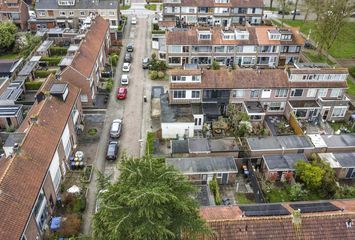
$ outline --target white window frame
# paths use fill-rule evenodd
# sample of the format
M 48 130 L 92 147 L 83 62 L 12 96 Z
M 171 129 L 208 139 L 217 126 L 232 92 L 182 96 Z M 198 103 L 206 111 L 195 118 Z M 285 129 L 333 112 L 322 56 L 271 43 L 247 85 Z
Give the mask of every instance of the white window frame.
M 326 97 L 328 92 L 328 89 L 326 88 L 322 88 L 318 89 L 318 95 L 317 95 L 320 99 L 322 97 Z
M 263 89 L 261 94 L 261 98 L 270 98 L 271 96 L 271 89 Z
M 233 98 L 243 98 L 244 96 L 244 90 L 242 89 L 235 89 L 237 90 L 233 90 Z
M 332 97 L 336 98 L 340 96 L 341 94 L 342 89 L 337 88 L 333 88 L 335 89 L 332 89 L 330 96 L 331 97 Z
M 60 11 L 59 14 L 61 16 L 66 16 L 66 11 Z
M 288 89 L 282 88 L 278 89 L 276 89 L 275 92 L 275 98 L 286 98 L 288 94 Z
M 191 93 L 191 98 L 194 99 L 199 99 L 201 94 L 200 91 L 201 90 L 192 90 Z M 199 96 L 194 96 L 196 94 Z
M 310 87 L 307 91 L 307 97 L 312 97 L 313 98 L 317 96 L 317 89 L 311 88 Z
M 330 116 L 335 117 L 344 117 L 347 111 L 348 107 L 346 106 L 343 106 L 339 107 L 334 107 L 332 113 L 332 115 Z M 340 110 L 339 114 L 337 115 L 334 114 L 336 110 Z

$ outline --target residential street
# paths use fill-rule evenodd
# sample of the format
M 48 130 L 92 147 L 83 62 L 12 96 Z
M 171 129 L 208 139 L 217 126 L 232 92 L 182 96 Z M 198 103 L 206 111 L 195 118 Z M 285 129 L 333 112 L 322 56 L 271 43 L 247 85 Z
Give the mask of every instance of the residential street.
M 120 139 L 120 147 L 119 154 L 126 153 L 129 155 L 138 157 L 143 151 L 145 143 L 139 139 L 145 139 L 147 127 L 149 126 L 149 108 L 148 103 L 143 102 L 143 95 L 150 96 L 150 84 L 147 84 L 148 71 L 142 69 L 141 63 L 144 56 L 148 56 L 150 45 L 150 35 L 149 37 L 150 26 L 147 15 L 141 15 L 137 17 L 137 25 L 130 25 L 130 16 L 126 28 L 123 40 L 123 45 L 116 71 L 114 85 L 108 105 L 106 113 L 104 126 L 96 156 L 94 163 L 95 168 L 103 172 L 107 175 L 112 175 L 112 180 L 117 179 L 119 173 L 116 167 L 117 161 L 109 163 L 105 159 L 106 150 L 109 139 L 109 132 L 112 120 L 119 118 L 123 120 L 123 130 Z M 125 100 L 116 100 L 117 87 L 120 85 L 121 71 L 127 43 L 133 43 L 134 48 L 132 65 L 129 74 L 130 81 L 129 83 L 127 97 Z M 91 232 L 91 221 L 95 209 L 97 188 L 96 187 L 96 174 L 93 174 L 93 181 L 90 182 L 87 203 L 87 210 L 84 216 L 83 232 L 89 235 Z

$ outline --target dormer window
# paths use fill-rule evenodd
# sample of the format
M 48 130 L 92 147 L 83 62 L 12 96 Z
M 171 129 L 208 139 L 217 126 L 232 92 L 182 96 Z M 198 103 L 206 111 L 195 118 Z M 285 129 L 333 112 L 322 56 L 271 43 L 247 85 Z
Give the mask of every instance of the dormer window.
M 241 30 L 237 29 L 236 31 L 235 29 L 235 34 L 236 40 L 249 40 L 249 32 L 246 30 Z
M 210 31 L 198 31 L 198 39 L 201 40 L 210 40 L 212 39 L 212 35 Z
M 235 35 L 233 31 L 222 31 L 222 36 L 223 40 L 233 40 L 235 39 Z
M 215 3 L 228 3 L 231 1 L 229 0 L 215 0 Z
M 279 40 L 281 39 L 281 35 L 278 30 L 269 30 L 268 33 L 269 40 Z
M 292 35 L 290 34 L 282 34 L 281 36 L 281 40 L 286 40 L 284 41 L 292 40 Z
M 75 4 L 75 0 L 58 0 L 58 5 L 61 6 L 74 6 Z

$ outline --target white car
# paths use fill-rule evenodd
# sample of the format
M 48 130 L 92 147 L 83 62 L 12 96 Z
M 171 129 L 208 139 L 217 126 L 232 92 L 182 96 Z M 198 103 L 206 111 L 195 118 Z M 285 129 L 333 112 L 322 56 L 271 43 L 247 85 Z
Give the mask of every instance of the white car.
M 128 85 L 129 83 L 129 79 L 128 75 L 124 74 L 121 76 L 121 85 Z
M 122 69 L 123 72 L 129 72 L 130 70 L 131 64 L 129 63 L 124 63 Z
M 122 120 L 120 119 L 117 119 L 113 120 L 110 131 L 110 137 L 113 138 L 119 138 L 121 134 L 122 128 Z
M 136 25 L 137 24 L 137 20 L 136 17 L 132 17 L 131 23 L 132 25 Z

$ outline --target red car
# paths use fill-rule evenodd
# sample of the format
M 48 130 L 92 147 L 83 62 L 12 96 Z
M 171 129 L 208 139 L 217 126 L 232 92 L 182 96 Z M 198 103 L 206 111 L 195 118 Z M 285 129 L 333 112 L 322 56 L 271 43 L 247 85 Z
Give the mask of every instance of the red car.
M 126 98 L 127 94 L 127 88 L 125 87 L 119 87 L 117 91 L 117 99 L 122 100 Z

